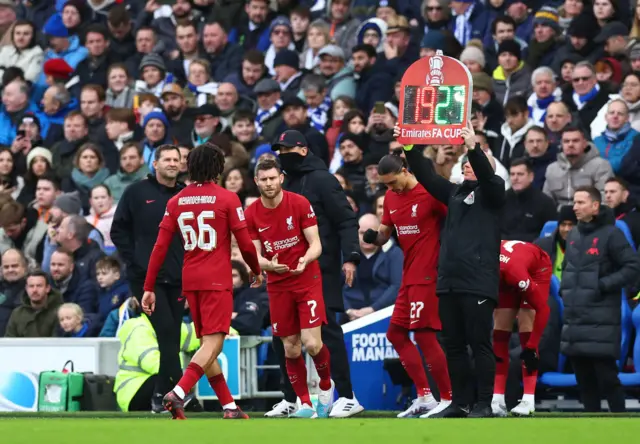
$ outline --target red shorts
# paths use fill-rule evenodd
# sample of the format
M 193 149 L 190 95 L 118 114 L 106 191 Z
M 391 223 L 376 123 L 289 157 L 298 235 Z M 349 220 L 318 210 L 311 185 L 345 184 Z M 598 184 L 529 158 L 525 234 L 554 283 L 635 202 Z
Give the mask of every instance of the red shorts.
M 327 323 L 325 308 L 322 289 L 322 284 L 320 280 L 318 283 L 305 289 L 290 291 L 268 290 L 271 323 L 274 336 L 283 337 L 295 335 L 299 334 L 303 329 L 308 329 L 320 326 Z
M 436 287 L 435 283 L 430 285 L 402 285 L 399 291 L 391 319 L 391 323 L 410 330 L 424 329 L 426 328 L 438 331 L 442 329 L 438 311 L 438 298 L 435 293 Z
M 185 291 L 183 292 L 187 300 L 195 328 L 196 334 L 198 338 L 207 335 L 218 333 L 228 334 L 230 329 L 232 313 L 233 313 L 233 294 L 232 290 L 226 291 L 202 290 L 204 291 Z
M 511 309 L 534 309 L 525 298 L 525 293 L 515 288 L 506 288 L 500 290 L 499 294 L 498 309 L 504 308 Z M 551 278 L 553 270 L 551 267 L 544 267 L 532 274 L 531 278 L 538 288 L 538 294 L 535 296 L 540 298 L 545 304 L 548 299 L 550 288 Z

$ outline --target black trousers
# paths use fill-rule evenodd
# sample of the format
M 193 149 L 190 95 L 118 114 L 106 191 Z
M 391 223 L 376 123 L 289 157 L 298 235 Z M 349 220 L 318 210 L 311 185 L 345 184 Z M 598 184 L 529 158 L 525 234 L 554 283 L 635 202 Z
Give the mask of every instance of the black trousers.
M 153 375 L 148 378 L 138 390 L 134 396 L 131 400 L 129 404 L 129 411 L 146 411 L 148 412 L 152 409 L 151 400 L 155 392 L 155 388 L 157 381 L 157 375 Z
M 327 324 L 322 326 L 321 330 L 323 343 L 327 346 L 331 356 L 331 372 L 335 387 L 339 397 L 345 397 L 351 399 L 353 395 L 348 358 L 342 329 L 336 320 L 336 312 L 326 307 Z M 284 346 L 280 338 L 274 336 L 273 341 L 273 347 L 278 359 L 282 375 L 282 388 L 285 398 L 288 402 L 296 402 L 297 397 L 287 376 Z
M 471 405 L 473 398 L 470 387 L 471 369 L 467 346 L 471 348 L 475 363 L 475 372 L 477 380 L 477 402 L 490 404 L 493 393 L 495 373 L 495 357 L 492 346 L 493 312 L 496 304 L 492 299 L 471 295 L 450 293 L 439 298 L 439 312 L 442 324 L 442 330 L 453 394 L 453 402 L 459 405 Z
M 184 301 L 181 297 L 181 287 L 157 283 L 155 288 L 156 302 L 155 310 L 149 318 L 156 334 L 160 356 L 160 364 L 155 386 L 155 392 L 164 395 L 172 389 L 182 376 L 179 353 L 180 349 L 180 339 L 182 319 L 184 312 Z M 131 289 L 140 303 L 143 293 L 143 281 L 131 280 Z
M 618 377 L 618 369 L 614 358 L 573 357 L 570 360 L 575 373 L 583 405 L 586 412 L 601 412 L 601 394 L 606 398 L 611 412 L 625 412 L 625 394 Z

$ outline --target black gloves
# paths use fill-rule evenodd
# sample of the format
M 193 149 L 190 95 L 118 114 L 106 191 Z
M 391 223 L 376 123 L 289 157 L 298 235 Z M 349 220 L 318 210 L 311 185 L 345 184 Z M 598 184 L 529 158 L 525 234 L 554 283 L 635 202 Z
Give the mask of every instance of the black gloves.
M 539 356 L 536 350 L 527 348 L 523 348 L 522 353 L 521 351 L 520 357 L 524 364 L 526 369 L 530 372 L 534 372 L 534 371 L 538 370 L 539 360 Z
M 375 244 L 378 235 L 378 231 L 372 229 L 368 229 L 363 235 L 363 241 L 366 243 L 371 244 Z

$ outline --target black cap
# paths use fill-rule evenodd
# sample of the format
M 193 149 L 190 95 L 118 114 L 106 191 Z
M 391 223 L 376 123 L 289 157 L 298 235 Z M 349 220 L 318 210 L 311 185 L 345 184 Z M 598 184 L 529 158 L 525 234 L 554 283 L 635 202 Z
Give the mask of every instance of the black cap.
M 569 221 L 575 224 L 577 223 L 577 218 L 574 211 L 572 206 L 568 205 L 567 205 L 560 207 L 558 218 L 558 223 L 560 224 L 564 222 Z
M 39 129 L 41 129 L 41 125 L 40 120 L 33 112 L 25 112 L 20 120 L 20 124 L 27 123 L 33 123 L 37 125 Z
M 297 96 L 293 95 L 288 97 L 283 101 L 282 107 L 281 107 L 283 111 L 288 107 L 294 107 L 307 108 L 307 104 L 300 98 Z
M 498 56 L 503 53 L 506 52 L 514 55 L 517 59 L 521 60 L 521 48 L 519 43 L 514 40 L 505 40 L 499 44 L 498 51 Z
M 299 70 L 300 66 L 299 57 L 298 53 L 295 51 L 287 49 L 283 49 L 276 54 L 273 65 L 274 67 L 283 66 L 288 66 L 294 69 Z
M 214 104 L 204 104 L 192 111 L 191 115 L 195 117 L 205 115 L 210 115 L 214 117 L 220 117 L 220 111 L 218 107 Z
M 278 151 L 282 147 L 288 148 L 301 147 L 307 147 L 307 143 L 306 139 L 303 134 L 298 131 L 294 130 L 288 130 L 283 132 L 272 145 L 272 151 Z
M 595 39 L 595 43 L 603 43 L 612 37 L 619 36 L 625 36 L 629 35 L 629 31 L 627 27 L 623 23 L 616 21 L 609 23 L 605 25 Z

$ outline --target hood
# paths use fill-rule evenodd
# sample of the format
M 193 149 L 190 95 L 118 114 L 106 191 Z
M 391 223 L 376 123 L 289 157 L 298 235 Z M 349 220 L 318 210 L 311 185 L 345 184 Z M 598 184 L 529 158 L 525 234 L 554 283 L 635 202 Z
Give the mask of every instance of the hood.
M 559 165 L 563 170 L 567 170 L 571 169 L 578 170 L 585 166 L 588 162 L 596 158 L 600 157 L 598 150 L 592 142 L 588 142 L 588 147 L 582 158 L 574 165 L 570 163 L 563 152 L 559 152 L 557 159 Z
M 384 44 L 386 40 L 386 36 L 387 24 L 381 19 L 375 17 L 367 20 L 358 28 L 357 33 L 357 43 L 362 45 L 363 41 L 363 37 L 366 30 L 372 28 L 377 28 L 380 32 L 381 37 L 378 45 L 375 50 L 378 52 L 384 52 Z
M 589 222 L 578 222 L 577 226 L 579 231 L 583 234 L 587 234 L 607 225 L 614 225 L 615 221 L 614 212 L 608 207 L 604 205 L 601 205 L 598 215 Z
M 503 123 L 501 127 L 501 134 L 509 144 L 511 148 L 515 147 L 523 138 L 529 128 L 535 126 L 535 122 L 530 118 L 529 118 L 525 125 L 513 133 L 507 122 Z
M 52 288 L 48 295 L 47 302 L 44 308 L 45 309 L 53 305 L 62 305 L 63 301 L 62 295 L 56 290 Z M 23 305 L 30 308 L 31 306 L 30 300 L 26 291 L 22 294 L 22 301 Z

